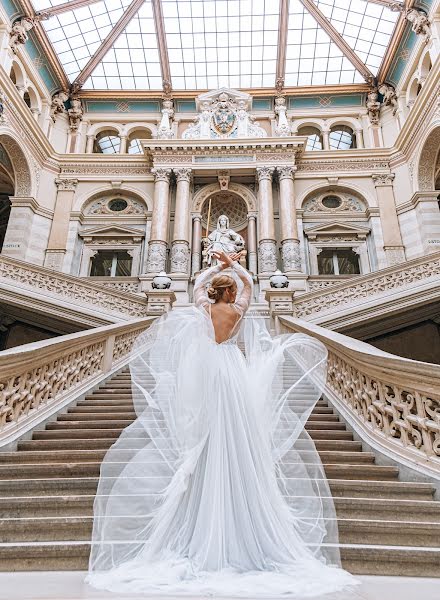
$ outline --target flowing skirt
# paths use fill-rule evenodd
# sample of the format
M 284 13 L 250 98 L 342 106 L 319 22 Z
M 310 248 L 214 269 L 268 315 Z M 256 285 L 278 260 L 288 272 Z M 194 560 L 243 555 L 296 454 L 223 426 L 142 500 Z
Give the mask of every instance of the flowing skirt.
M 300 598 L 321 596 L 354 585 L 357 580 L 340 568 L 334 507 L 322 463 L 304 426 L 322 390 L 325 379 L 326 348 L 306 335 L 270 336 L 259 324 L 247 322 L 245 335 L 246 359 L 235 340 L 216 344 L 211 325 L 203 313 L 193 308 L 167 315 L 138 339 L 131 364 L 134 403 L 139 417 L 123 433 L 104 458 L 94 509 L 95 517 L 88 583 L 95 587 L 121 593 L 204 595 L 253 597 L 286 596 Z

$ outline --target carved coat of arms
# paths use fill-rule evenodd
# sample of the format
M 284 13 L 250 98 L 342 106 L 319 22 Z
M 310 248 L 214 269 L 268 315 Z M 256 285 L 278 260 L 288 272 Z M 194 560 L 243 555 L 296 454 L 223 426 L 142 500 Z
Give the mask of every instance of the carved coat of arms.
M 229 98 L 227 94 L 221 94 L 214 103 L 214 109 L 212 112 L 212 125 L 215 131 L 220 135 L 224 136 L 230 134 L 236 126 L 237 122 L 236 107 L 236 103 Z

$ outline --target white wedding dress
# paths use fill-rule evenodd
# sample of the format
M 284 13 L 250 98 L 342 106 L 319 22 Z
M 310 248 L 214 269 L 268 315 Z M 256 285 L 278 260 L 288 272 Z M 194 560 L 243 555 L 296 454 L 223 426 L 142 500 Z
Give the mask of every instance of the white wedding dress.
M 194 291 L 196 307 L 172 310 L 137 339 L 130 364 L 135 408 L 138 418 L 124 430 L 104 458 L 94 509 L 95 514 L 89 572 L 86 581 L 96 588 L 127 594 L 139 593 L 144 596 L 172 595 L 246 597 L 322 597 L 351 588 L 357 581 L 340 566 L 334 506 L 319 455 L 304 426 L 324 386 L 326 374 L 326 348 L 319 342 L 300 333 L 271 337 L 261 320 L 244 318 L 252 296 L 252 280 L 247 271 L 235 262 L 232 272 L 240 285 L 235 306 L 240 318 L 231 338 L 216 344 L 205 285 L 221 267 L 208 268 L 197 280 Z M 245 356 L 237 344 L 240 329 L 244 338 Z

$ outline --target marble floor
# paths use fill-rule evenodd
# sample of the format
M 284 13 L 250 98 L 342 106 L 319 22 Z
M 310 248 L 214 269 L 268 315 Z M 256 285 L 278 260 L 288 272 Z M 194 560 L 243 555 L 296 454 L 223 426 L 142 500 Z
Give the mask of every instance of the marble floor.
M 130 596 L 123 596 L 95 590 L 83 583 L 85 572 L 26 572 L 24 573 L 0 573 L 0 600 L 138 600 L 142 598 L 146 600 L 154 600 L 154 596 L 147 597 L 142 595 Z M 398 598 L 398 600 L 440 600 L 440 579 L 400 577 L 383 577 L 361 576 L 362 585 L 356 588 L 353 592 L 322 597 L 322 600 L 392 600 Z M 175 598 L 161 596 L 162 600 L 178 600 Z M 198 598 L 186 598 L 186 600 L 202 600 Z

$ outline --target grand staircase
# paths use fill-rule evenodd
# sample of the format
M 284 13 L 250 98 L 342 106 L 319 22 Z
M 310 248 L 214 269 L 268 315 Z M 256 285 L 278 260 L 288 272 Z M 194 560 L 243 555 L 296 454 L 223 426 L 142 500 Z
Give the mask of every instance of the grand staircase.
M 44 570 L 74 570 L 87 568 L 93 517 L 93 502 L 98 480 L 101 461 L 106 451 L 135 416 L 132 404 L 130 374 L 124 369 L 98 389 L 47 423 L 45 429 L 33 432 L 32 439 L 19 442 L 17 451 L 0 453 L 0 571 Z M 341 552 L 344 566 L 353 573 L 368 574 L 440 576 L 440 503 L 433 500 L 434 487 L 429 483 L 399 481 L 399 468 L 375 464 L 375 454 L 363 450 L 361 442 L 353 440 L 353 435 L 325 399 L 320 399 L 305 426 L 315 442 L 325 468 L 335 500 L 340 534 Z

